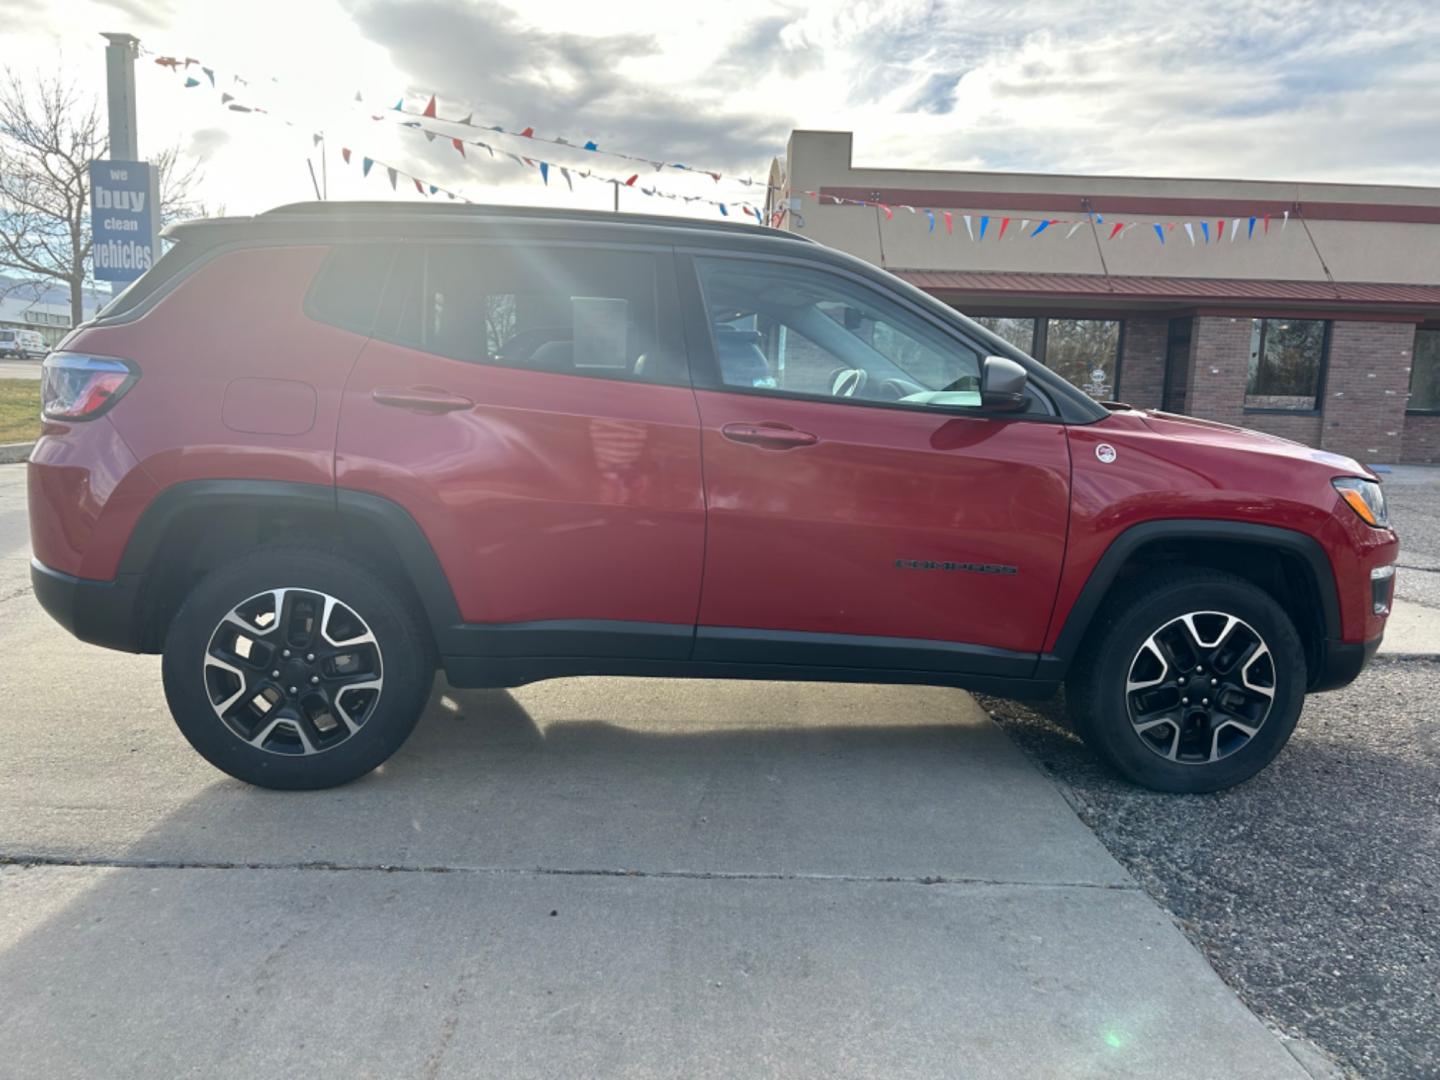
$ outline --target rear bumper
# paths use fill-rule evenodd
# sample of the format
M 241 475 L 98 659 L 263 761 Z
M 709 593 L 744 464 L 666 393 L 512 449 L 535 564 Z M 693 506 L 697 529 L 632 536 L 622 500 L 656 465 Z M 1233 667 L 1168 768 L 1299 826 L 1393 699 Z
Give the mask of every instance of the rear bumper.
M 32 558 L 31 565 L 32 588 L 39 603 L 58 623 L 79 639 L 109 648 L 130 652 L 142 652 L 144 624 L 141 613 L 140 575 L 121 574 L 114 581 L 101 581 L 76 577 L 51 568 Z
M 1375 654 L 1383 639 L 1383 635 L 1362 643 L 1326 642 L 1322 663 L 1317 677 L 1308 688 L 1310 693 L 1338 689 L 1349 684 L 1359 675 Z

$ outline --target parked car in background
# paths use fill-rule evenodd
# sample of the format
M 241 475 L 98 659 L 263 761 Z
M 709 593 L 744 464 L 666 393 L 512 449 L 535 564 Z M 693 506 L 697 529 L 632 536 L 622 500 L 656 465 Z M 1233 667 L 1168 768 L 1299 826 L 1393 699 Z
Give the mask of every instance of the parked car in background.
M 47 354 L 48 348 L 42 335 L 37 331 L 22 329 L 0 328 L 0 358 L 41 359 Z
M 1237 428 L 1097 401 L 956 311 L 871 265 L 785 232 L 680 219 L 506 208 L 323 203 L 171 227 L 172 250 L 98 317 L 73 332 L 44 364 L 44 429 L 28 463 L 35 593 L 55 618 L 86 642 L 162 655 L 165 692 L 181 732 L 217 767 L 257 785 L 304 789 L 348 782 L 387 760 L 415 726 L 439 667 L 456 687 L 509 687 L 556 676 L 603 674 L 940 684 L 1026 698 L 1066 688 L 1077 730 L 1097 753 L 1131 780 L 1165 791 L 1210 791 L 1245 780 L 1270 762 L 1291 735 L 1306 695 L 1351 682 L 1379 645 L 1389 610 L 1397 545 L 1377 478 L 1352 460 Z

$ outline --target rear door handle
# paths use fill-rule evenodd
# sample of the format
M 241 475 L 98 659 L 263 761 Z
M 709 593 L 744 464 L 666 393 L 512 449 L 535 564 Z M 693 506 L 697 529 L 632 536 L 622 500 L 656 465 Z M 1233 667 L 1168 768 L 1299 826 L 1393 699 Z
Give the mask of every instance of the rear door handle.
M 744 422 L 725 425 L 721 430 L 723 436 L 731 441 L 754 445 L 764 448 L 780 450 L 812 445 L 818 442 L 818 437 L 811 433 L 798 430 L 786 425 L 773 422 Z
M 381 405 L 403 408 L 429 414 L 438 414 L 472 408 L 475 403 L 470 399 L 438 388 L 428 387 L 408 387 L 404 388 L 375 388 L 371 394 L 372 400 Z

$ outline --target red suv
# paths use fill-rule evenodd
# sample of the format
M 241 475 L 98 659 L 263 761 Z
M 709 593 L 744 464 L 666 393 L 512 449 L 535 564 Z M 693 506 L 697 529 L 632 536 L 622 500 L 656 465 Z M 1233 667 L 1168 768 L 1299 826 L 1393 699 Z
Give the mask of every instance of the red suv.
M 47 611 L 82 640 L 133 652 L 162 652 L 165 693 L 182 734 L 219 769 L 264 787 L 315 788 L 351 781 L 387 760 L 424 710 L 438 665 L 455 687 L 511 687 L 555 676 L 610 674 L 936 684 L 1036 698 L 1066 686 L 1075 727 L 1100 756 L 1133 781 L 1166 791 L 1213 791 L 1254 775 L 1284 746 L 1308 693 L 1348 684 L 1378 647 L 1389 606 L 1397 546 L 1377 479 L 1353 460 L 1219 424 L 1098 402 L 954 310 L 870 265 L 787 233 L 689 220 L 499 208 L 308 204 L 171 228 L 168 254 L 45 361 L 43 433 L 28 464 L 35 592 Z

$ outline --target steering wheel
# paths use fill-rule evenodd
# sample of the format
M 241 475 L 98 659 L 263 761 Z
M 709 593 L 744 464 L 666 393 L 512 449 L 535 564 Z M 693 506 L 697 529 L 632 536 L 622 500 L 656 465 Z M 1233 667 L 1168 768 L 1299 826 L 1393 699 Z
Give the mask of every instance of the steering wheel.
M 832 383 L 832 396 L 852 398 L 868 383 L 868 372 L 862 368 L 851 368 L 843 370 L 836 375 Z

